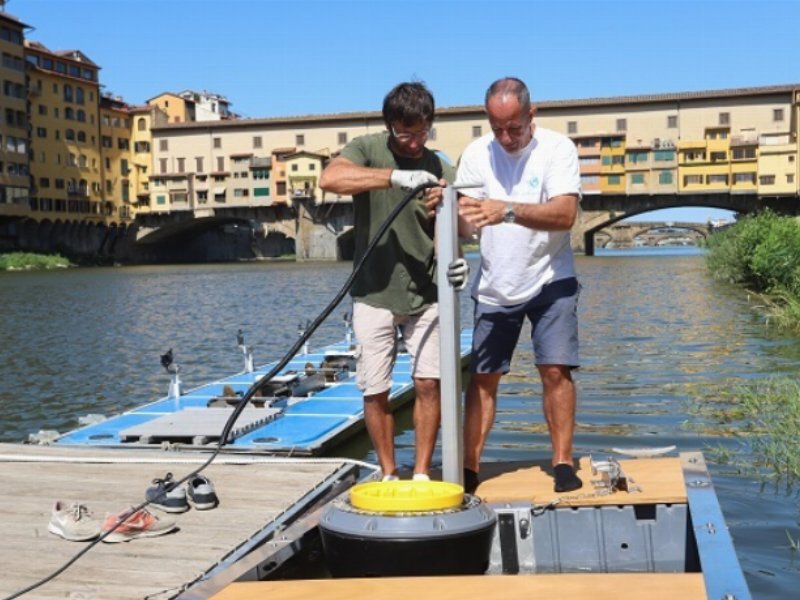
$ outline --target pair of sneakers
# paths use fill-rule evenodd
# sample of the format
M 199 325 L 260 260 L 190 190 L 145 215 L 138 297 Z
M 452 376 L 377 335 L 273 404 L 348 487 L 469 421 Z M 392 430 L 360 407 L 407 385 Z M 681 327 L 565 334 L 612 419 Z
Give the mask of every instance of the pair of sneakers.
M 189 510 L 190 506 L 189 501 L 198 510 L 207 510 L 215 508 L 219 502 L 213 485 L 207 477 L 199 474 L 193 476 L 187 483 L 185 489 L 177 484 L 173 477 L 172 473 L 167 473 L 163 479 L 157 478 L 153 480 L 153 485 L 145 491 L 145 499 L 150 502 L 152 506 L 168 513 L 181 513 Z
M 171 532 L 177 527 L 174 522 L 162 520 L 144 509 L 136 511 L 131 508 L 118 515 L 108 515 L 102 523 L 93 518 L 86 504 L 57 500 L 52 510 L 48 530 L 52 533 L 70 541 L 91 541 L 104 534 L 109 533 L 101 540 L 108 543 L 124 542 L 140 537 L 155 537 Z

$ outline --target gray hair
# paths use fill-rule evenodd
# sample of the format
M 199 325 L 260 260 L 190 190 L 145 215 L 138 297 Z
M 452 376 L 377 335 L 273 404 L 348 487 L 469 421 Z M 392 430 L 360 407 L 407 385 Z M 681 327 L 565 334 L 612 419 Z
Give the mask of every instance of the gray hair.
M 487 90 L 485 97 L 485 107 L 493 96 L 514 95 L 518 101 L 523 112 L 527 112 L 531 107 L 530 93 L 525 83 L 520 79 L 513 77 L 504 77 L 493 82 Z

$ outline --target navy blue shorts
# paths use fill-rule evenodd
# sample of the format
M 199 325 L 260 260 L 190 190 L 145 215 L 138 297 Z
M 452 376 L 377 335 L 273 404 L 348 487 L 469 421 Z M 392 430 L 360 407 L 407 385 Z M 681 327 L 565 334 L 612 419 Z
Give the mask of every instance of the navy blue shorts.
M 580 292 L 580 287 L 575 277 L 552 282 L 544 286 L 539 294 L 524 304 L 502 307 L 475 302 L 474 327 L 470 371 L 474 373 L 509 373 L 512 354 L 516 347 L 525 317 L 531 321 L 531 336 L 536 365 L 565 365 L 575 369 L 579 366 L 577 309 Z

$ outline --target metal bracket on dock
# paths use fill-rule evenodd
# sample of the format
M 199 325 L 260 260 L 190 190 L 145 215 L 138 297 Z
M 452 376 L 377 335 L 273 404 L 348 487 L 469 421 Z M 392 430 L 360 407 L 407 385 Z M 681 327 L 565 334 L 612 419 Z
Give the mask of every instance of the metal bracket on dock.
M 620 463 L 614 457 L 609 457 L 605 460 L 595 460 L 590 456 L 590 462 L 592 475 L 599 478 L 592 480 L 592 484 L 599 493 L 608 494 L 618 491 L 626 491 L 630 493 L 640 492 L 641 488 L 633 484 L 633 480 L 628 477 L 623 473 Z

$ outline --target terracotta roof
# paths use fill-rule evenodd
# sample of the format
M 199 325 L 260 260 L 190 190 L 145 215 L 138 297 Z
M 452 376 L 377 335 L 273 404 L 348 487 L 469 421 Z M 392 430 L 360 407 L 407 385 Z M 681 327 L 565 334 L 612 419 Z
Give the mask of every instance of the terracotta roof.
M 23 22 L 16 17 L 4 11 L 0 10 L 0 19 L 1 19 L 14 24 L 20 26 L 24 28 L 31 28 L 33 27 Z

